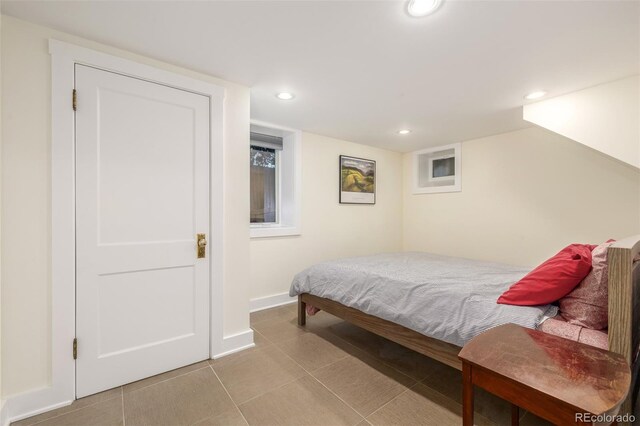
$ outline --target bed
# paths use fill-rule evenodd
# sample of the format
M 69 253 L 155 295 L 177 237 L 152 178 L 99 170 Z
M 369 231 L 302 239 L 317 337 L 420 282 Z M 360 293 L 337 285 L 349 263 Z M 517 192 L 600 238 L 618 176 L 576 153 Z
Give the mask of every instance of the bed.
M 496 307 L 495 301 L 502 291 L 529 271 L 504 265 L 415 253 L 342 260 L 319 265 L 296 276 L 289 294 L 298 296 L 298 324 L 303 327 L 306 322 L 306 304 L 311 305 L 404 346 L 455 368 L 462 369 L 458 354 L 465 342 L 486 329 L 507 322 L 513 322 L 533 329 L 556 313 L 552 305 L 535 307 Z M 608 333 L 608 349 L 624 356 L 632 367 L 632 385 L 629 396 L 621 408 L 621 413 L 633 412 L 633 401 L 637 401 L 638 385 L 638 356 L 640 332 L 640 262 L 632 262 L 640 253 L 640 235 L 618 241 L 609 248 L 608 259 L 609 272 L 608 297 L 609 324 Z M 415 285 L 422 268 L 435 265 L 435 275 L 442 284 L 431 290 L 425 290 Z M 379 292 L 383 286 L 366 284 L 384 279 L 385 287 L 397 288 L 395 292 Z M 331 293 L 338 281 L 343 292 Z M 416 305 L 424 307 L 424 316 Z M 469 289 L 476 277 L 476 287 Z

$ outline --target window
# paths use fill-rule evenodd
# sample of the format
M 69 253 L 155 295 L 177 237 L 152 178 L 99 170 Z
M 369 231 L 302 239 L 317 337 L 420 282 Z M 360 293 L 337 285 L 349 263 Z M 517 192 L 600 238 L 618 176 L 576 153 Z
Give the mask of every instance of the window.
M 454 144 L 450 145 L 421 150 L 413 153 L 413 193 L 416 194 L 446 192 L 456 192 L 461 190 L 461 175 L 460 171 L 461 151 L 461 144 Z
M 252 138 L 252 144 L 250 150 L 250 223 L 277 223 L 277 192 L 278 170 L 278 152 L 275 148 L 271 148 L 255 145 Z
M 300 194 L 301 190 L 300 177 L 300 132 L 292 129 L 288 129 L 263 123 L 251 122 L 250 143 L 250 230 L 252 238 L 293 235 L 300 235 Z
M 447 156 L 439 158 L 431 158 L 430 177 L 431 180 L 436 180 L 449 179 L 455 176 L 455 156 Z

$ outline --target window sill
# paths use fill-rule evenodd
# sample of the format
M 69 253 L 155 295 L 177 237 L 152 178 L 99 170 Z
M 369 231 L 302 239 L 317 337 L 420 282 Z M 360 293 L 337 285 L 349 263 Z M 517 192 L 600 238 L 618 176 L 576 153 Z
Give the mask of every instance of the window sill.
M 250 238 L 263 238 L 272 237 L 293 236 L 297 236 L 301 234 L 299 227 L 275 224 L 273 225 L 250 225 Z

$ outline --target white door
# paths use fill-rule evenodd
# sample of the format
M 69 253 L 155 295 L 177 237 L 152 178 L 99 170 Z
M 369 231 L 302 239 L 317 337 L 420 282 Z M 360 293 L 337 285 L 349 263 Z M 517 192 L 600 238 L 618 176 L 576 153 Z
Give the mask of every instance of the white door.
M 86 66 L 76 65 L 75 74 L 78 104 L 76 114 L 76 279 L 76 334 L 78 341 L 78 355 L 76 363 L 77 397 L 81 397 L 205 359 L 209 358 L 209 249 L 205 258 L 197 258 L 196 233 L 209 234 L 209 97 Z

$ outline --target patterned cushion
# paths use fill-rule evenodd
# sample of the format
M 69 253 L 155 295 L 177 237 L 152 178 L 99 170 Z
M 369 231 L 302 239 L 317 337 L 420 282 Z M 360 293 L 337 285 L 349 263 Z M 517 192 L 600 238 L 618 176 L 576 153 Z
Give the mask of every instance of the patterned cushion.
M 608 274 L 607 255 L 608 247 L 616 241 L 610 240 L 598 246 L 592 251 L 592 270 L 584 279 L 573 291 L 563 298 L 559 300 L 560 314 L 570 323 L 592 329 L 599 330 L 607 328 L 608 324 Z
M 538 328 L 538 330 L 554 335 L 603 349 L 608 350 L 608 335 L 606 330 L 594 330 L 566 322 L 559 314 L 558 316 L 545 320 Z

